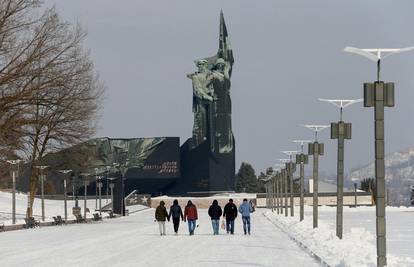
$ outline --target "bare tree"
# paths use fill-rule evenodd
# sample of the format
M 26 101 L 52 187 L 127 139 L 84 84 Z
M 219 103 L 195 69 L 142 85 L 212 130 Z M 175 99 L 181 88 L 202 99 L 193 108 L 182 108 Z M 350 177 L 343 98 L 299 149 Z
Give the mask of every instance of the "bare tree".
M 40 17 L 33 14 L 34 10 L 40 5 L 39 1 L 35 0 L 0 0 L 0 111 L 0 151 L 3 154 L 19 147 L 19 139 L 20 137 L 19 128 L 25 123 L 22 117 L 25 108 L 32 100 L 35 93 L 30 85 L 38 74 L 42 72 L 38 65 L 32 64 L 40 59 L 49 52 L 45 45 L 48 37 L 48 28 L 50 28 L 50 10 L 48 10 Z
M 9 150 L 18 150 L 30 163 L 31 172 L 29 185 L 30 197 L 30 203 L 27 215 L 32 216 L 32 208 L 38 185 L 38 172 L 34 167 L 47 153 L 79 143 L 91 137 L 94 133 L 96 120 L 102 98 L 104 87 L 100 82 L 89 55 L 81 45 L 86 35 L 79 25 L 72 25 L 61 20 L 54 8 L 47 9 L 41 16 L 37 17 L 33 11 L 39 6 L 39 2 L 34 0 L 0 0 L 0 86 L 1 90 L 0 101 L 0 141 L 3 145 L 0 149 Z
M 38 77 L 39 85 L 36 81 L 34 85 L 47 86 L 41 90 L 34 89 L 38 92 L 30 111 L 24 119 L 29 123 L 24 126 L 25 151 L 30 153 L 29 157 L 32 163 L 32 168 L 30 183 L 30 208 L 32 206 L 38 183 L 38 176 L 33 166 L 38 161 L 47 153 L 73 145 L 86 140 L 94 134 L 96 117 L 103 90 L 88 55 L 82 51 L 81 44 L 86 34 L 79 27 L 71 28 L 65 24 L 60 24 L 56 20 L 57 39 L 60 43 L 55 52 L 42 59 L 45 63 L 51 66 Z M 31 215 L 31 209 L 27 213 Z

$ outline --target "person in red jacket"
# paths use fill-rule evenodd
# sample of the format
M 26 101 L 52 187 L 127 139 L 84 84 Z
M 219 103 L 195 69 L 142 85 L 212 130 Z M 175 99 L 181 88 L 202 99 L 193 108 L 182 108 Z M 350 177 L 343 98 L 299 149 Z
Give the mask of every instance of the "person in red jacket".
M 191 200 L 189 200 L 184 212 L 184 222 L 188 220 L 188 224 L 189 234 L 193 236 L 194 232 L 196 225 L 196 220 L 198 219 L 198 215 L 196 206 L 193 204 Z

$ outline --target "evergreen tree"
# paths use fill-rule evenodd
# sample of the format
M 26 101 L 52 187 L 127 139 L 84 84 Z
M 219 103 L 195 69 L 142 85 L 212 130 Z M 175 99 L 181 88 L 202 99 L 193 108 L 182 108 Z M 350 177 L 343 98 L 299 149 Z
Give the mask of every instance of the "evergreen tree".
M 264 182 L 262 180 L 266 178 L 266 174 L 262 172 L 260 172 L 260 175 L 258 177 L 258 192 L 256 193 L 265 193 L 266 191 Z
M 259 183 L 258 185 L 258 180 L 255 174 L 255 171 L 251 165 L 251 164 L 244 162 L 243 161 L 236 176 L 236 192 L 242 192 L 255 193 L 258 191 Z

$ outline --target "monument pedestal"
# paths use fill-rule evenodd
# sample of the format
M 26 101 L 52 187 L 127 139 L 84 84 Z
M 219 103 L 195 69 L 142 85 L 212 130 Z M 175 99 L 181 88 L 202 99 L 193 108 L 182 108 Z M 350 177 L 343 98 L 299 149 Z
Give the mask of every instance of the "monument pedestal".
M 181 194 L 188 194 L 191 192 L 203 192 L 204 195 L 228 192 L 233 192 L 235 187 L 235 149 L 228 153 L 215 153 L 211 151 L 209 142 L 207 140 L 195 148 L 192 148 L 190 138 L 182 145 L 180 154 L 181 162 L 181 178 L 173 190 Z

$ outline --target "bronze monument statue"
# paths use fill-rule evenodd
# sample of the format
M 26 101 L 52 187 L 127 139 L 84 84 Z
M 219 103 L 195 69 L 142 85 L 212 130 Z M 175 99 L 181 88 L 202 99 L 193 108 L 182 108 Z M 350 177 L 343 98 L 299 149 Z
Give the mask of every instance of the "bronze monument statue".
M 207 140 L 210 144 L 211 150 L 216 153 L 231 153 L 234 145 L 231 123 L 231 117 L 230 78 L 234 61 L 233 54 L 228 36 L 226 25 L 224 19 L 222 11 L 220 17 L 220 27 L 219 50 L 215 56 L 195 61 L 198 68 L 197 72 L 186 76 L 192 80 L 193 86 L 193 103 L 194 121 L 192 143 L 193 149 Z
M 96 176 L 96 168 L 99 172 L 106 171 L 103 176 L 114 177 L 114 212 L 119 213 L 123 212 L 122 200 L 124 196 L 130 194 L 133 190 L 154 195 L 166 194 L 171 195 L 207 195 L 225 191 L 234 191 L 235 183 L 235 142 L 232 131 L 231 114 L 232 110 L 230 92 L 231 85 L 230 80 L 234 61 L 223 13 L 220 13 L 219 50 L 214 56 L 196 60 L 197 71 L 186 76 L 192 81 L 194 122 L 192 136 L 180 147 L 179 137 L 129 138 L 101 138 L 93 139 L 78 145 L 46 156 L 44 160 L 45 165 L 51 166 L 48 170 L 68 169 L 72 170 L 74 179 L 84 173 L 91 173 Z M 59 177 L 53 181 L 59 193 L 63 190 L 58 172 L 47 176 Z M 96 181 L 93 176 L 88 187 L 89 194 L 93 194 L 96 187 Z

